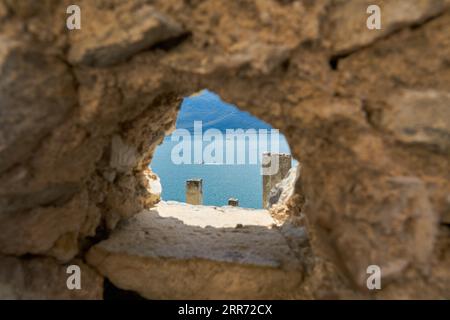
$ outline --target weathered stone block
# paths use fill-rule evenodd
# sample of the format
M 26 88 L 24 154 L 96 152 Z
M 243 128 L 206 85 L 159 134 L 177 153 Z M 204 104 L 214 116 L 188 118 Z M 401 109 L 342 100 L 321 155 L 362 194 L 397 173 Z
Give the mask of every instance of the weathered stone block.
M 148 299 L 257 299 L 284 298 L 294 295 L 303 277 L 302 264 L 291 250 L 284 237 L 277 228 L 268 228 L 273 222 L 267 211 L 225 207 L 221 208 L 170 204 L 164 204 L 156 210 L 143 212 L 120 224 L 109 239 L 100 243 L 92 248 L 87 255 L 88 262 L 120 288 L 135 291 Z M 234 228 L 238 223 L 242 223 L 239 228 Z
M 129 58 L 140 51 L 150 47 L 162 41 L 170 39 L 181 35 L 183 32 L 182 26 L 169 17 L 156 10 L 151 6 L 142 3 L 124 2 L 111 9 L 107 8 L 97 8 L 93 5 L 89 5 L 83 6 L 83 24 L 81 29 L 72 34 L 71 45 L 69 53 L 69 61 L 74 64 L 79 64 L 93 66 L 108 66 L 122 62 Z
M 23 259 L 5 256 L 0 256 L 0 299 L 23 299 L 27 300 L 32 299 L 42 300 L 47 299 L 84 299 L 95 300 L 103 298 L 103 277 L 99 275 L 96 271 L 79 260 L 74 260 L 66 265 L 62 265 L 49 258 L 43 258 Z M 71 264 L 75 264 L 79 266 L 81 270 L 81 290 L 69 290 L 66 283 L 68 277 L 67 266 Z

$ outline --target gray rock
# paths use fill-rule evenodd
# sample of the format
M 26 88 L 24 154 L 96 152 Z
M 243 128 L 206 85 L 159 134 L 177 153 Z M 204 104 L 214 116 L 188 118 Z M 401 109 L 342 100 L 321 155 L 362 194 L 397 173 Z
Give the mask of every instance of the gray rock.
M 125 173 L 129 171 L 136 165 L 138 157 L 136 147 L 128 145 L 124 142 L 120 136 L 114 135 L 111 142 L 111 148 L 110 167 L 117 170 L 119 172 Z

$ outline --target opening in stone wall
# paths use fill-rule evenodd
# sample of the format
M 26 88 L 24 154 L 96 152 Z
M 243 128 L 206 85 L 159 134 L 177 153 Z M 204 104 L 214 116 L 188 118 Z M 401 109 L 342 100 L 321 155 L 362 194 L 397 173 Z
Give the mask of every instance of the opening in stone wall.
M 108 297 L 137 298 L 133 293 L 148 299 L 219 299 L 282 298 L 300 296 L 298 290 L 303 279 L 304 264 L 306 260 L 301 250 L 309 245 L 305 228 L 287 223 L 288 211 L 287 202 L 294 192 L 295 182 L 299 173 L 299 163 L 292 159 L 289 147 L 283 135 L 268 124 L 230 104 L 223 102 L 217 94 L 204 90 L 183 99 L 174 129 L 154 152 L 150 168 L 158 177 L 162 186 L 161 201 L 154 206 L 135 215 L 117 226 L 110 237 L 90 250 L 88 259 L 109 279 L 105 291 Z M 152 185 L 152 191 L 156 192 L 158 188 Z
M 151 164 L 152 171 L 159 176 L 162 186 L 161 198 L 165 201 L 171 201 L 212 206 L 223 206 L 230 205 L 258 209 L 267 208 L 274 199 L 270 199 L 270 190 L 279 182 L 297 167 L 298 162 L 292 159 L 290 149 L 285 138 L 279 131 L 268 124 L 231 104 L 226 103 L 216 94 L 208 90 L 204 90 L 183 100 L 177 119 L 175 131 L 164 139 L 163 143 L 155 151 Z

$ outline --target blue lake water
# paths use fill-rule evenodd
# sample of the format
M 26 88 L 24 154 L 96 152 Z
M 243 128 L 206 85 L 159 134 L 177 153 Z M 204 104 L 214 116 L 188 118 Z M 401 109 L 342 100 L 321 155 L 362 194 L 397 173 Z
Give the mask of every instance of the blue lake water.
M 260 172 L 260 156 L 264 151 L 291 153 L 284 136 L 275 134 L 271 135 L 271 126 L 246 112 L 241 111 L 235 106 L 222 101 L 219 96 L 207 89 L 198 94 L 184 99 L 180 109 L 176 124 L 177 129 L 172 135 L 165 138 L 163 143 L 157 148 L 150 166 L 161 179 L 163 200 L 172 200 L 185 202 L 185 185 L 187 179 L 203 179 L 203 204 L 208 205 L 222 206 L 227 204 L 229 198 L 238 198 L 240 207 L 257 208 L 262 208 L 262 176 Z M 243 129 L 246 134 L 238 135 L 236 139 L 225 139 L 225 132 L 231 129 Z M 185 152 L 174 152 L 186 136 L 192 149 Z M 213 135 L 205 141 L 205 135 L 212 130 L 224 139 L 218 139 Z M 198 122 L 203 126 L 199 133 L 196 129 Z M 233 141 L 234 148 L 227 147 L 229 140 Z M 260 139 L 255 143 L 248 143 L 251 138 Z M 244 157 L 245 161 L 238 162 L 238 156 Z M 215 147 L 207 149 L 209 153 L 203 151 L 214 143 Z M 174 136 L 178 136 L 179 140 L 171 141 Z M 188 158 L 183 157 L 185 161 L 180 161 L 180 154 Z M 184 132 L 184 137 L 180 137 L 180 132 Z M 211 156 L 203 159 L 203 154 Z M 253 134 L 249 134 L 251 130 L 255 130 Z M 215 142 L 221 140 L 221 145 Z M 252 162 L 250 156 L 254 157 Z
M 248 157 L 249 153 L 259 154 L 258 147 L 255 148 L 247 143 L 245 152 L 247 153 L 245 164 L 237 164 L 237 159 L 235 158 L 234 164 L 174 164 L 171 158 L 171 154 L 174 147 L 179 142 L 172 142 L 170 136 L 165 138 L 164 142 L 156 149 L 151 165 L 152 170 L 160 177 L 162 186 L 162 196 L 163 200 L 172 200 L 185 202 L 185 184 L 187 179 L 199 178 L 203 179 L 203 203 L 206 205 L 213 205 L 222 206 L 227 204 L 229 198 L 238 198 L 240 207 L 257 208 L 262 208 L 262 177 L 260 171 L 261 164 L 259 157 L 256 164 L 250 164 Z M 289 147 L 283 136 L 280 136 L 279 152 L 290 153 Z M 196 139 L 201 139 L 201 137 L 191 137 L 192 147 Z M 223 158 L 226 159 L 226 151 L 224 145 L 224 154 Z M 238 153 L 236 142 L 235 156 Z M 205 147 L 205 143 L 203 143 L 203 150 Z

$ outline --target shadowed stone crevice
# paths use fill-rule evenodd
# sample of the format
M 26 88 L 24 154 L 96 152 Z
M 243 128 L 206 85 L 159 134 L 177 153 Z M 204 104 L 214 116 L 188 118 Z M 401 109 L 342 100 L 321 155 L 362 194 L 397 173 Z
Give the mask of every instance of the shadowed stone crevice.
M 173 38 L 165 40 L 155 44 L 151 47 L 150 46 L 149 50 L 161 50 L 166 51 L 166 52 L 174 49 L 185 41 L 188 41 L 191 36 L 192 38 L 192 33 L 188 32 L 186 32 L 182 34 Z
M 124 290 L 117 287 L 106 278 L 105 277 L 104 284 L 104 290 L 103 299 L 106 300 L 146 300 L 138 294 L 132 291 Z

